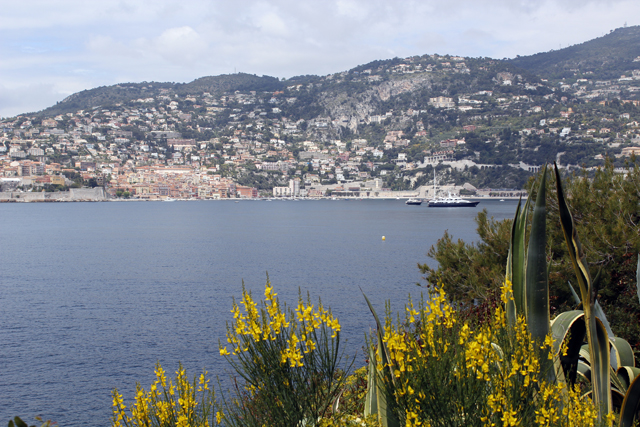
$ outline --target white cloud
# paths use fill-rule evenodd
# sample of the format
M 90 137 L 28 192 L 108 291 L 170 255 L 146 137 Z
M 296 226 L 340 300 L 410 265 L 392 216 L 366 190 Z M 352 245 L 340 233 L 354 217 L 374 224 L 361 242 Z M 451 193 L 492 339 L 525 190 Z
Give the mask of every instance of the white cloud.
M 195 30 L 188 26 L 166 29 L 160 36 L 153 40 L 152 45 L 155 51 L 164 58 L 171 63 L 181 63 L 187 65 L 198 59 L 199 55 L 205 52 L 207 48 L 207 43 Z
M 629 25 L 640 25 L 640 3 L 635 0 L 416 0 L 238 0 L 104 0 L 96 3 L 83 0 L 30 0 L 22 2 L 5 2 L 0 20 L 0 82 L 6 86 L 0 91 L 0 111 L 18 114 L 26 106 L 14 93 L 24 90 L 30 105 L 36 105 L 38 91 L 30 88 L 47 87 L 36 109 L 44 108 L 67 90 L 78 90 L 125 81 L 189 81 L 199 77 L 239 71 L 285 77 L 301 74 L 329 74 L 377 59 L 433 53 L 502 58 L 531 54 L 585 41 L 602 35 L 628 21 Z
M 290 35 L 290 28 L 276 10 L 264 4 L 258 4 L 256 8 L 252 11 L 252 15 L 251 19 L 254 26 L 261 32 L 263 36 L 282 37 L 286 37 Z

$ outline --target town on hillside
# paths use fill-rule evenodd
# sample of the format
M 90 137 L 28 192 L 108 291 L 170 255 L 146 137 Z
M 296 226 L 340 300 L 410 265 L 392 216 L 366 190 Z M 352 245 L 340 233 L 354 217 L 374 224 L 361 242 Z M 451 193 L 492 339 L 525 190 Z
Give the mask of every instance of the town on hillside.
M 27 193 L 42 193 L 41 199 L 213 199 L 277 197 L 434 197 L 434 188 L 470 196 L 502 197 L 518 195 L 528 178 L 546 162 L 556 160 L 561 167 L 598 167 L 608 158 L 622 169 L 626 158 L 640 152 L 640 56 L 632 62 L 636 68 L 614 79 L 597 80 L 590 71 L 575 69 L 571 77 L 545 79 L 496 60 L 434 55 L 375 62 L 329 76 L 307 76 L 278 81 L 277 90 L 255 90 L 239 84 L 240 89 L 221 91 L 185 91 L 176 86 L 148 83 L 119 85 L 112 90 L 129 91 L 139 97 L 64 112 L 27 114 L 0 120 L 0 200 L 18 200 Z

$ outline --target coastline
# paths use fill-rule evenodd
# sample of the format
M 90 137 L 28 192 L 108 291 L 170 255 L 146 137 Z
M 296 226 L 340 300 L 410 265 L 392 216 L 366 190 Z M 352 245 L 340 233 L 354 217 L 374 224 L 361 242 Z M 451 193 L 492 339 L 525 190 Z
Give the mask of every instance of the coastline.
M 110 197 L 102 187 L 69 189 L 68 191 L 54 192 L 0 192 L 0 203 L 40 203 L 63 202 L 97 202 L 114 201 L 118 202 L 131 201 L 141 202 L 146 201 L 174 201 L 221 200 L 235 201 L 286 200 L 384 200 L 394 199 L 403 200 L 414 198 L 429 200 L 448 193 L 459 194 L 463 187 L 459 186 L 445 186 L 435 189 L 429 186 L 422 186 L 415 190 L 407 191 L 343 191 L 334 192 L 331 196 L 297 197 L 279 197 L 235 198 L 205 198 L 173 199 L 168 196 L 151 195 L 146 197 L 114 198 Z M 473 200 L 512 199 L 526 198 L 528 193 L 524 190 L 506 189 L 478 189 L 474 195 L 461 195 L 462 198 Z

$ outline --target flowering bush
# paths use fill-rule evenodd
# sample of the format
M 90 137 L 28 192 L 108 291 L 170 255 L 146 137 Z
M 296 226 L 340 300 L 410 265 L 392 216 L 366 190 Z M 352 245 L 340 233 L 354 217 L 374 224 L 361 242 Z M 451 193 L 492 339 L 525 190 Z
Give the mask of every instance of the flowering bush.
M 225 399 L 226 411 L 226 423 L 231 426 L 281 426 L 316 425 L 323 415 L 328 412 L 345 382 L 349 368 L 349 363 L 341 365 L 342 357 L 339 351 L 340 325 L 337 318 L 319 302 L 315 307 L 307 296 L 306 302 L 301 296 L 295 311 L 281 304 L 269 281 L 267 281 L 263 301 L 258 305 L 244 287 L 239 306 L 234 299 L 232 311 L 234 319 L 227 327 L 227 346 L 220 345 L 220 352 L 235 370 L 241 381 L 234 384 L 233 398 Z
M 116 388 L 112 393 L 113 405 L 112 427 L 124 426 L 129 427 L 138 426 L 152 427 L 173 427 L 202 426 L 213 427 L 219 424 L 223 417 L 222 412 L 216 410 L 216 405 L 214 391 L 210 388 L 206 370 L 191 382 L 188 379 L 185 370 L 180 363 L 176 376 L 175 385 L 171 379 L 167 380 L 165 372 L 158 362 L 155 369 L 156 379 L 147 393 L 138 382 L 136 386 L 135 402 L 130 406 L 128 415 L 122 396 Z
M 597 412 L 590 400 L 580 397 L 585 390 L 567 390 L 564 382 L 549 381 L 548 369 L 553 369 L 553 341 L 550 336 L 543 342 L 536 342 L 529 333 L 523 317 L 519 317 L 515 325 L 507 325 L 504 308 L 497 306 L 490 320 L 475 327 L 460 319 L 448 301 L 445 292 L 441 288 L 431 294 L 427 302 L 422 298 L 416 308 L 411 298 L 406 306 L 405 320 L 394 320 L 387 312 L 383 341 L 389 356 L 389 365 L 384 367 L 380 358 L 376 360 L 378 370 L 391 369 L 392 374 L 384 385 L 393 392 L 397 417 L 407 426 L 596 426 Z M 510 294 L 508 284 L 503 289 L 503 302 Z M 605 421 L 610 424 L 612 417 Z

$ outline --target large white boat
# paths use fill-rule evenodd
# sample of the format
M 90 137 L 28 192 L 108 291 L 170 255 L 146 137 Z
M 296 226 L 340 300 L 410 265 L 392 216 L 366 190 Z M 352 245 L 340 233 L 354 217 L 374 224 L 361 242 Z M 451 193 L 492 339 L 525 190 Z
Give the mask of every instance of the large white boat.
M 435 198 L 429 201 L 428 206 L 431 207 L 474 207 L 478 205 L 480 201 L 471 201 L 463 199 L 458 196 L 449 193 L 448 197 L 443 197 Z
M 421 205 L 422 201 L 421 199 L 415 198 L 411 198 L 406 201 L 405 200 L 405 204 L 410 205 Z
M 448 193 L 448 197 L 436 197 L 436 179 L 435 168 L 434 170 L 434 198 L 428 201 L 428 207 L 473 207 L 477 206 L 481 202 L 477 201 L 471 201 L 463 199 L 458 196 Z

